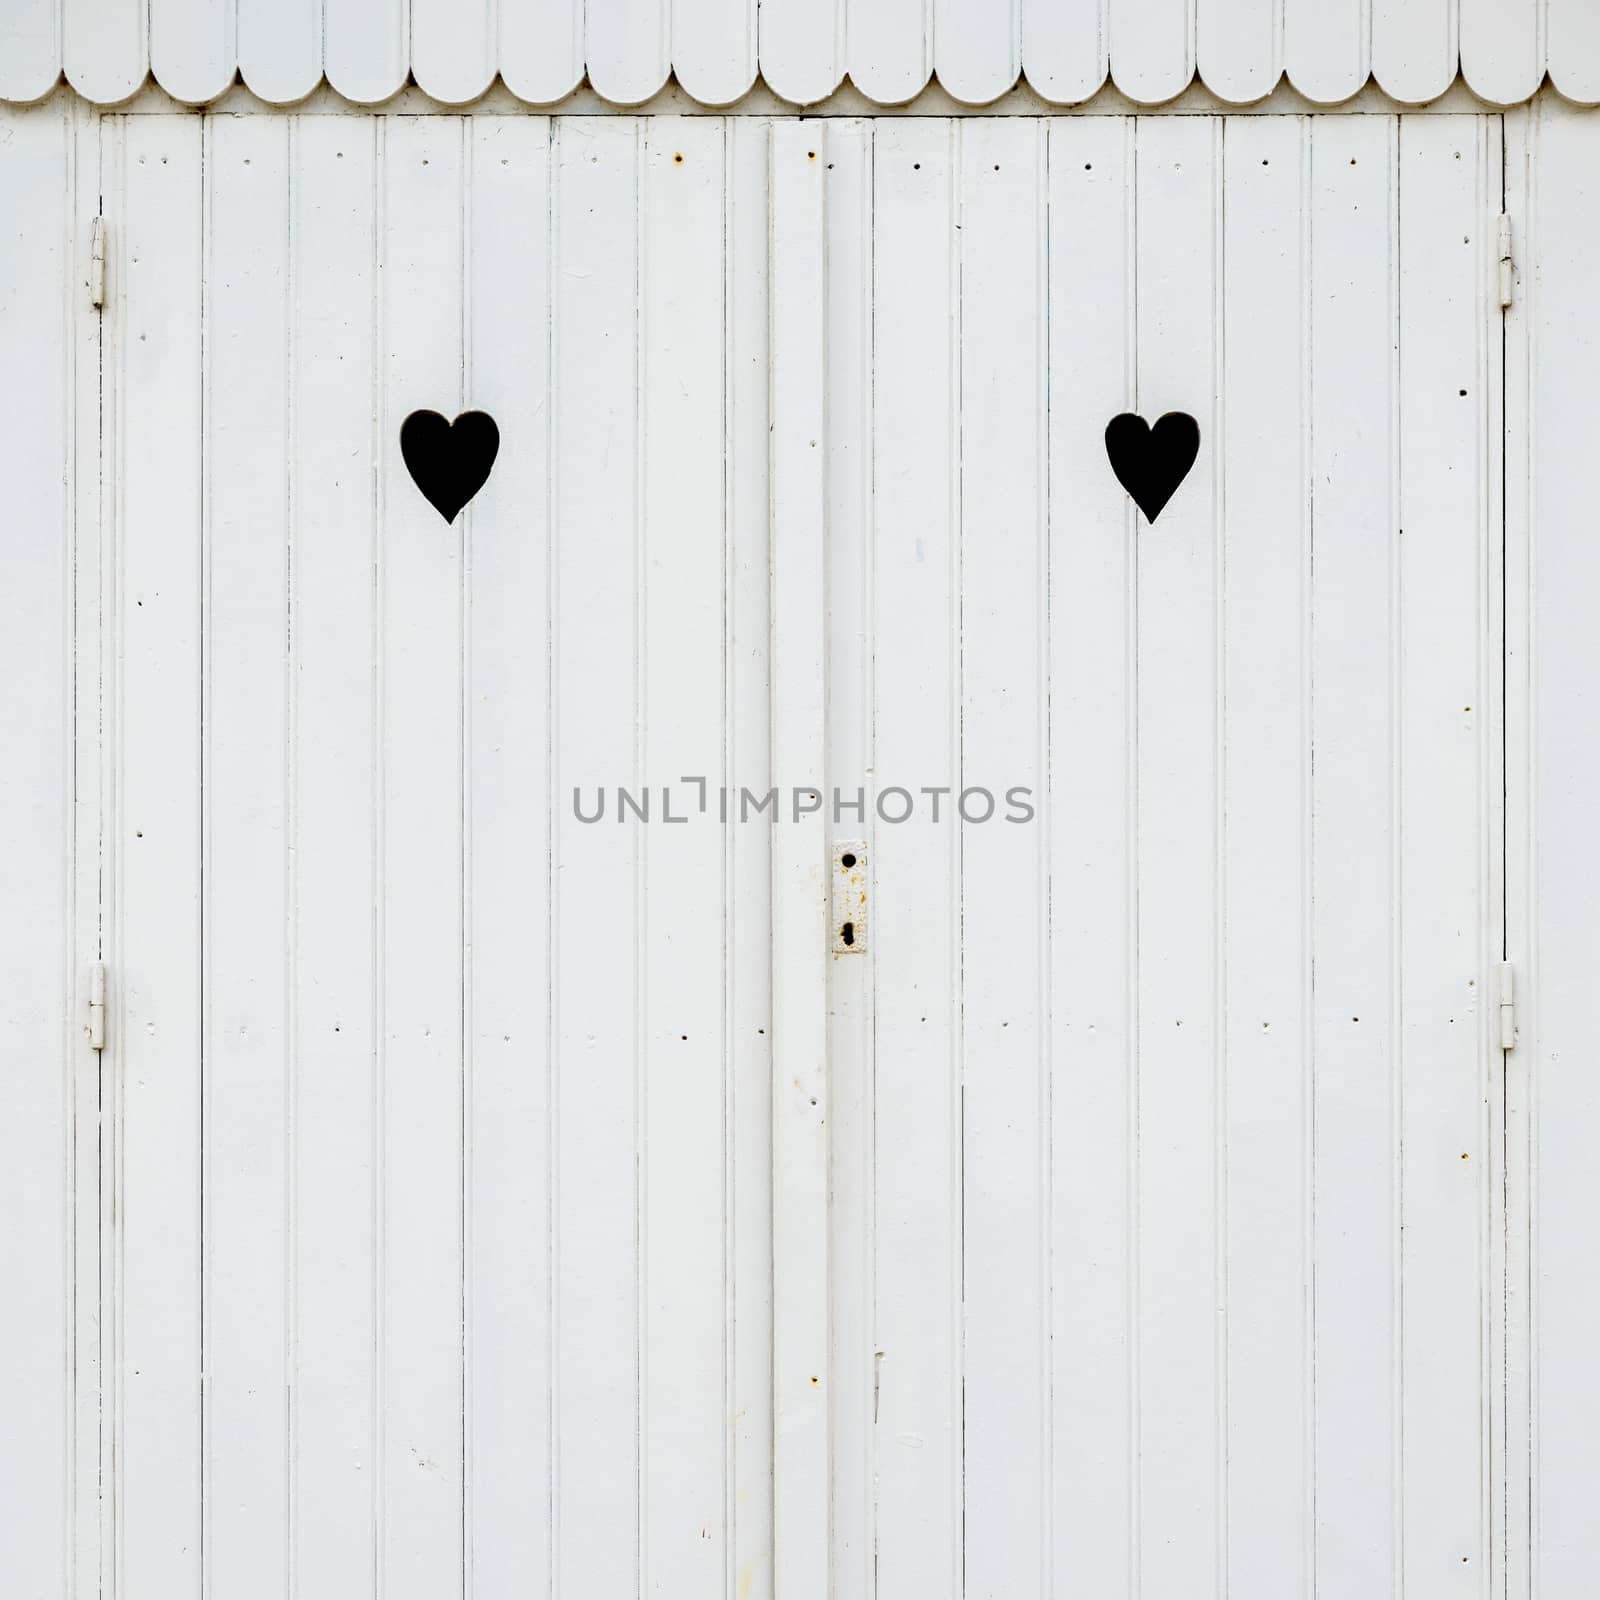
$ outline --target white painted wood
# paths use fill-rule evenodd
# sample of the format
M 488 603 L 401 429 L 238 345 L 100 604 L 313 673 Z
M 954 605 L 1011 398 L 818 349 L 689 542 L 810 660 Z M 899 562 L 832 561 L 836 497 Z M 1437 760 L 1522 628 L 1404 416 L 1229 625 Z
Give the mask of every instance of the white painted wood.
M 852 83 L 869 98 L 886 106 L 909 100 L 927 85 L 933 69 L 934 0 L 847 0 L 847 21 L 844 29 L 847 70 Z
M 1313 246 L 1311 305 L 1312 641 L 1313 747 L 1311 847 L 1315 976 L 1312 1029 L 1315 1155 L 1313 1185 L 1315 1389 L 1316 1581 L 1321 1591 L 1352 1596 L 1391 1589 L 1400 1547 L 1399 1346 L 1401 1324 L 1396 1095 L 1397 1032 L 1395 691 L 1397 404 L 1398 209 L 1396 119 L 1319 119 L 1313 124 L 1310 217 Z
M 873 122 L 834 118 L 828 127 L 824 225 L 826 233 L 826 516 L 829 634 L 826 662 L 827 719 L 825 760 L 829 784 L 830 948 L 838 956 L 839 895 L 845 839 L 855 840 L 859 863 L 868 862 L 864 912 L 870 923 L 872 850 L 861 846 L 873 824 L 868 796 L 873 788 L 871 455 Z M 874 1137 L 871 1046 L 873 963 L 869 958 L 829 961 L 827 998 L 830 1095 L 829 1279 L 833 1346 L 831 1428 L 840 1445 L 832 1459 L 833 1541 L 832 1594 L 839 1600 L 863 1600 L 873 1592 L 872 1423 L 877 1367 L 873 1320 L 872 1154 Z
M 1283 22 L 1284 69 L 1292 86 L 1313 102 L 1333 105 L 1354 95 L 1368 81 L 1371 59 L 1371 9 L 1369 0 L 1291 0 L 1285 7 Z
M 1022 69 L 1029 86 L 1050 102 L 1068 104 L 1085 101 L 1103 86 L 1109 69 L 1109 0 L 1094 0 L 1094 4 L 1066 7 L 1043 0 L 1022 0 Z
M 385 128 L 380 160 L 382 319 L 378 332 L 380 438 L 378 588 L 378 1094 L 380 1507 L 378 1577 L 388 1593 L 421 1599 L 457 1585 L 462 1564 L 462 986 L 462 544 L 472 511 L 448 528 L 414 487 L 399 457 L 399 423 L 423 406 L 451 415 L 464 404 L 459 298 L 463 267 L 464 131 L 459 118 L 396 119 Z
M 1372 0 L 1371 35 L 1372 73 L 1382 91 L 1403 104 L 1421 104 L 1443 93 L 1455 76 L 1458 68 L 1458 25 L 1460 0 Z
M 238 65 L 241 78 L 254 95 L 272 104 L 289 104 L 310 94 L 322 81 L 324 0 L 238 0 L 236 25 Z
M 1285 6 L 1274 0 L 1196 0 L 1196 69 L 1204 84 L 1225 101 L 1244 104 L 1263 97 L 1277 85 L 1283 67 Z
M 1137 539 L 1138 896 L 1137 1251 L 1139 1572 L 1150 1593 L 1179 1590 L 1192 1572 L 1213 1572 L 1221 1558 L 1222 1508 L 1217 1420 L 1225 1401 L 1225 1223 L 1219 1187 L 1223 1055 L 1220 868 L 1221 730 L 1217 724 L 1220 537 L 1217 462 L 1224 443 L 1216 397 L 1219 377 L 1221 127 L 1213 121 L 1149 119 L 1138 128 L 1136 165 L 1138 410 L 1152 421 L 1171 409 L 1189 410 L 1199 421 L 1202 446 L 1194 467 L 1152 531 L 1140 524 Z
M 1485 1311 L 1480 1288 L 1486 1260 L 1488 1038 L 1487 949 L 1492 929 L 1485 885 L 1487 842 L 1481 833 L 1492 769 L 1484 615 L 1488 542 L 1498 517 L 1490 502 L 1485 440 L 1489 384 L 1499 381 L 1489 357 L 1486 320 L 1491 299 L 1486 236 L 1499 209 L 1500 151 L 1481 120 L 1462 117 L 1401 121 L 1400 324 L 1402 352 L 1398 407 L 1401 447 L 1398 544 L 1399 1096 L 1401 1163 L 1403 1577 L 1407 1587 L 1446 1596 L 1478 1594 L 1489 1555 L 1487 1446 L 1484 1395 Z
M 0 1511 L 0 1545 L 17 1592 L 65 1600 L 71 1591 L 77 1434 L 74 1411 L 75 1227 L 94 1233 L 92 1189 L 87 1214 L 79 1210 L 72 1131 L 78 1062 L 87 1049 L 74 1001 L 85 953 L 75 907 L 73 783 L 74 523 L 77 512 L 73 466 L 75 304 L 73 237 L 78 230 L 73 119 L 59 104 L 47 111 L 7 116 L 0 126 L 0 185 L 7 196 L 8 221 L 0 230 L 0 363 L 29 381 L 9 383 L 0 404 L 0 466 L 16 497 L 0 552 L 0 669 L 9 690 L 0 699 L 0 739 L 9 755 L 0 785 L 0 826 L 10 844 L 0 858 L 0 900 L 6 907 L 0 941 L 0 1250 L 9 1308 L 0 1328 L 0 1411 L 12 1465 Z M 92 1275 L 76 1291 L 92 1303 L 97 1286 Z
M 1528 476 L 1523 504 L 1512 514 L 1526 524 L 1531 653 L 1518 674 L 1527 699 L 1509 715 L 1524 724 L 1528 766 L 1513 771 L 1512 793 L 1522 788 L 1529 808 L 1525 882 L 1511 903 L 1528 929 L 1526 981 L 1521 984 L 1519 1047 L 1507 1063 L 1527 1086 L 1531 1221 L 1529 1301 L 1532 1412 L 1531 1585 L 1538 1595 L 1580 1594 L 1600 1555 L 1600 1531 L 1587 1511 L 1600 1484 L 1600 1401 L 1590 1357 L 1600 1333 L 1600 1303 L 1584 1263 L 1592 1260 L 1600 1206 L 1591 1177 L 1593 1141 L 1600 1126 L 1600 1084 L 1588 1067 L 1597 1034 L 1593 992 L 1595 842 L 1589 805 L 1594 766 L 1588 745 L 1575 741 L 1595 690 L 1598 664 L 1583 603 L 1596 578 L 1596 552 L 1588 535 L 1591 492 L 1581 441 L 1591 436 L 1595 406 L 1591 373 L 1598 332 L 1586 290 L 1597 232 L 1596 178 L 1589 116 L 1549 103 L 1535 112 L 1527 138 L 1529 174 L 1517 184 L 1526 196 L 1522 300 L 1512 314 L 1512 345 L 1527 351 Z
M 1514 274 L 1514 301 L 1504 314 L 1503 481 L 1505 512 L 1501 557 L 1504 677 L 1500 687 L 1504 756 L 1503 828 L 1504 952 L 1516 954 L 1512 977 L 1518 990 L 1515 1046 L 1502 1060 L 1504 1090 L 1498 1106 L 1490 1094 L 1492 1140 L 1496 1110 L 1503 1147 L 1504 1223 L 1498 1241 L 1502 1275 L 1504 1316 L 1491 1352 L 1492 1370 L 1505 1374 L 1498 1401 L 1500 1424 L 1492 1466 L 1494 1482 L 1527 1486 L 1506 1496 L 1503 1523 L 1496 1517 L 1491 1525 L 1505 1554 L 1505 1591 L 1510 1596 L 1533 1592 L 1535 1503 L 1532 1282 L 1534 1161 L 1532 1112 L 1541 1051 L 1538 979 L 1542 972 L 1534 881 L 1538 852 L 1533 829 L 1539 786 L 1533 761 L 1537 724 L 1532 702 L 1534 624 L 1532 442 L 1535 281 L 1530 265 L 1538 256 L 1541 231 L 1535 214 L 1534 153 L 1539 143 L 1539 116 L 1533 108 L 1518 108 L 1505 117 L 1505 207 L 1523 264 Z
M 146 0 L 61 0 L 63 70 L 68 81 L 81 95 L 98 104 L 111 105 L 126 99 L 145 81 L 149 63 L 149 41 Z
M 376 104 L 390 98 L 404 86 L 410 66 L 410 0 L 324 0 L 324 68 L 328 83 L 345 98 L 358 104 Z
M 1117 88 L 1130 99 L 1143 104 L 1156 104 L 1178 95 L 1190 82 L 1195 72 L 1195 0 L 1110 0 L 1109 20 L 1110 40 L 1109 47 L 1110 77 Z
M 821 529 L 824 519 L 824 201 L 827 148 L 825 124 L 789 122 L 774 125 L 771 148 L 771 574 L 772 776 L 781 810 L 772 841 L 773 1215 L 774 1331 L 774 1592 L 783 1599 L 825 1592 L 830 1551 L 828 1207 L 827 910 L 824 745 L 825 583 Z
M 201 125 L 198 119 L 171 115 L 128 118 L 108 130 L 102 183 L 112 247 L 107 265 L 119 350 L 107 373 L 109 460 L 115 495 L 117 669 L 107 697 L 116 750 L 113 907 L 107 953 L 117 972 L 121 1014 L 108 1033 L 117 1066 L 108 1081 L 114 1156 L 115 1393 L 109 1414 L 116 1485 L 113 1569 L 124 1591 L 197 1591 L 201 1566 L 202 1326 L 201 1303 L 201 861 L 202 507 L 201 322 L 202 230 Z
M 285 756 L 289 737 L 288 588 L 292 551 L 286 469 L 290 407 L 284 353 L 296 336 L 289 300 L 294 286 L 288 259 L 290 125 L 280 119 L 221 117 L 207 121 L 203 153 L 206 190 L 204 456 L 203 927 L 203 1333 L 207 1390 L 203 1494 L 206 1511 L 206 1570 L 212 1582 L 233 1594 L 277 1593 L 287 1586 L 288 1236 L 292 1150 L 285 929 L 289 912 L 289 800 L 296 776 Z
M 1224 513 L 1222 520 L 1222 864 L 1225 1070 L 1218 1109 L 1225 1152 L 1224 1269 L 1227 1304 L 1227 1594 L 1244 1598 L 1297 1593 L 1313 1566 L 1312 1111 L 1311 777 L 1312 773 L 1311 442 L 1309 119 L 1274 117 L 1233 121 L 1224 130 L 1224 355 L 1220 418 Z
M 846 70 L 846 0 L 766 0 L 758 6 L 758 35 L 759 69 L 763 80 L 781 97 L 800 106 L 823 99 L 838 86 Z
M 771 892 L 771 831 L 763 826 L 738 826 L 728 839 L 728 1118 L 734 1147 L 728 1181 L 728 1259 L 732 1276 L 729 1385 L 732 1481 L 730 1560 L 739 1585 L 755 1596 L 773 1590 L 772 1232 Z M 749 784 L 758 794 L 770 787 L 770 690 L 768 660 L 770 632 L 769 465 L 769 127 L 756 119 L 734 119 L 728 127 L 727 302 L 727 600 L 724 633 L 729 679 L 728 735 L 723 756 L 725 786 Z
M 1134 725 L 1137 510 L 1105 466 L 1105 421 L 1134 404 L 1133 120 L 1118 118 L 1090 123 L 1055 121 L 1049 129 L 1049 790 L 1040 807 L 1049 849 L 1049 1230 L 1051 1569 L 1058 1582 L 1079 1582 L 1086 1592 L 1119 1595 L 1134 1592 L 1133 1414 L 1132 1183 L 1135 1155 L 1135 850 Z M 1101 308 L 1094 318 L 1077 314 L 1084 304 Z
M 965 1581 L 976 1592 L 1044 1592 L 1047 1323 L 1045 1313 L 1045 1153 L 1050 1117 L 1045 1071 L 1047 1028 L 1042 961 L 1017 961 L 1015 949 L 1042 950 L 1047 914 L 1041 830 L 1004 821 L 1007 791 L 1016 786 L 1041 794 L 1044 786 L 1047 561 L 1044 404 L 1047 350 L 1044 128 L 1032 119 L 1001 119 L 964 125 L 960 142 L 961 247 L 960 788 L 972 800 L 943 826 L 960 838 L 962 965 L 960 1056 L 963 1071 L 962 1192 L 965 1517 Z
M 1460 0 L 1460 71 L 1472 91 L 1492 104 L 1509 105 L 1526 100 L 1538 90 L 1545 73 L 1541 7 L 1537 0 Z
M 557 230 L 553 272 L 556 678 L 552 733 L 559 806 L 553 844 L 555 1234 L 555 1591 L 626 1592 L 638 1584 L 638 1201 L 640 967 L 636 918 L 643 829 L 635 822 L 581 823 L 573 813 L 572 791 L 581 786 L 588 815 L 595 787 L 639 789 L 638 620 L 632 602 L 639 571 L 635 240 L 639 126 L 633 120 L 578 118 L 560 123 L 555 152 Z
M 496 8 L 487 0 L 411 0 L 410 35 L 412 74 L 418 84 L 431 98 L 448 105 L 463 104 L 479 97 L 493 83 L 497 69 Z
M 752 86 L 757 73 L 757 0 L 679 0 L 670 13 L 670 56 L 673 73 L 688 94 L 704 105 L 726 105 L 736 100 Z
M 530 3 L 498 8 L 498 70 L 508 88 L 522 99 L 538 105 L 561 99 L 581 82 L 584 70 L 583 11 L 581 0 L 534 0 Z
M 384 318 L 376 239 L 377 125 L 307 116 L 292 131 L 292 277 L 297 339 L 290 350 L 292 691 L 290 700 L 293 846 L 290 891 L 292 1198 L 291 1540 L 296 1570 L 340 1592 L 368 1592 L 374 1583 L 379 1498 L 377 1345 L 379 1277 L 376 1195 L 379 1143 L 376 896 L 378 883 L 376 586 L 380 530 L 374 473 L 382 446 L 375 345 Z
M 550 1504 L 551 1325 L 550 839 L 557 800 L 550 763 L 551 425 L 548 355 L 550 131 L 545 119 L 492 117 L 473 121 L 468 131 L 466 399 L 496 417 L 503 441 L 490 482 L 473 502 L 465 530 L 466 636 L 464 643 L 465 760 L 469 800 L 464 844 L 467 935 L 465 1105 L 466 1560 L 471 1594 L 543 1593 L 549 1585 L 551 1541 L 548 1519 L 527 1509 Z
M 1021 0 L 1000 6 L 992 0 L 935 0 L 933 33 L 934 67 L 940 85 L 958 100 L 970 104 L 983 104 L 993 100 L 1013 87 L 1021 70 L 1022 42 Z
M 706 933 L 722 925 L 726 896 L 716 785 L 723 747 L 724 385 L 723 229 L 725 124 L 717 118 L 652 118 L 643 135 L 640 195 L 641 285 L 639 338 L 641 465 L 641 758 L 644 783 L 674 801 L 644 833 L 639 936 L 642 951 L 640 1224 L 642 1584 L 647 1592 L 702 1595 L 722 1587 L 726 1545 L 726 1267 L 723 1214 L 726 1179 L 725 946 Z M 704 806 L 685 777 L 702 779 Z
M 157 82 L 174 98 L 198 105 L 214 97 L 233 82 L 237 63 L 234 3 L 230 0 L 148 0 L 150 69 Z
M 0 101 L 29 102 L 44 97 L 60 78 L 62 59 L 62 0 L 11 0 L 0 19 Z
M 611 5 L 585 7 L 585 55 L 589 81 L 601 96 L 619 106 L 637 105 L 659 91 L 671 71 L 671 14 L 666 0 L 617 0 Z
M 1565 97 L 1582 105 L 1600 104 L 1600 13 L 1580 0 L 1548 0 L 1545 18 L 1546 42 L 1546 65 L 1552 85 Z
M 961 1123 L 959 861 L 957 834 L 919 821 L 873 825 L 874 1058 L 874 1240 L 876 1255 L 875 1553 L 879 1592 L 948 1596 L 959 1593 L 961 1562 Z M 876 795 L 899 817 L 905 802 L 885 788 L 958 787 L 959 265 L 956 216 L 960 125 L 912 120 L 881 122 L 876 131 L 873 258 L 875 282 L 899 288 L 874 300 L 873 611 Z

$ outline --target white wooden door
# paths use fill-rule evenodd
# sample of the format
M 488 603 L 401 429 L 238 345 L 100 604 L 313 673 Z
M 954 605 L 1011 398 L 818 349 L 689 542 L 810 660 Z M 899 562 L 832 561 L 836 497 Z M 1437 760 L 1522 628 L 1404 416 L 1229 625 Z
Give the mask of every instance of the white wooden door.
M 718 826 L 715 790 L 764 778 L 766 745 L 766 137 L 759 121 L 133 114 L 106 122 L 102 171 L 110 249 L 105 417 L 113 482 L 115 811 L 108 945 L 119 991 L 106 1090 L 114 1105 L 114 1339 L 106 1409 L 115 1465 L 110 1564 L 120 1597 L 400 1597 L 761 1593 L 770 1586 L 767 833 Z M 397 436 L 414 408 L 494 415 L 503 445 L 484 491 L 448 526 L 406 476 Z M 677 827 L 585 823 L 596 788 L 658 791 L 698 775 L 714 802 Z
M 1463 116 L 835 119 L 133 114 L 73 137 L 98 155 L 108 241 L 104 377 L 70 400 L 104 459 L 74 490 L 104 549 L 103 599 L 79 569 L 77 761 L 106 745 L 106 876 L 84 863 L 81 913 L 24 952 L 77 1013 L 86 947 L 112 971 L 111 1030 L 101 1075 L 30 1013 L 28 1044 L 56 1074 L 22 1110 L 53 1152 L 104 1103 L 105 1281 L 93 1293 L 92 1163 L 28 1253 L 76 1250 L 7 1345 L 41 1373 L 77 1318 L 80 1392 L 48 1389 L 24 1423 L 54 1453 L 18 1521 L 43 1595 L 75 1505 L 85 1584 L 94 1575 L 95 1425 L 103 1416 L 106 1592 L 123 1596 L 790 1595 L 1487 1595 L 1501 1554 L 1500 1075 L 1486 987 L 1501 946 L 1499 119 Z M 407 412 L 493 413 L 503 444 L 486 489 L 448 526 L 415 491 L 397 449 Z M 1123 410 L 1197 418 L 1199 457 L 1151 525 L 1109 471 L 1105 423 Z M 716 790 L 822 789 L 821 811 L 722 827 Z M 833 861 L 866 850 L 865 938 L 840 949 L 830 917 Z M 46 777 L 74 737 L 58 682 L 18 738 Z M 653 793 L 652 824 L 582 823 L 571 790 Z M 21 361 L 52 361 L 70 320 L 0 324 Z M 31 593 L 65 595 L 66 572 L 36 545 L 17 563 Z M 41 194 L 74 145 L 36 124 Z M 1000 796 L 993 820 L 950 824 L 964 788 Z M 88 1348 L 104 1349 L 103 1412 L 80 1389 Z M 12 426 L 17 463 L 71 451 Z
M 865 941 L 830 958 L 832 1502 L 814 1506 L 836 1596 L 1350 1597 L 1488 1595 L 1501 1549 L 1493 1466 L 1499 1401 L 1500 1063 L 1486 990 L 1500 952 L 1500 315 L 1494 269 L 1502 167 L 1496 118 L 1178 116 L 829 123 L 825 334 L 812 352 L 827 391 L 827 780 L 849 809 L 830 819 L 834 841 L 864 839 L 870 868 Z M 1103 430 L 1122 411 L 1197 418 L 1199 458 L 1157 521 L 1148 524 L 1110 472 Z M 952 821 L 963 790 L 1030 793 L 1031 821 L 991 820 Z M 806 182 L 799 148 L 774 167 L 775 201 Z

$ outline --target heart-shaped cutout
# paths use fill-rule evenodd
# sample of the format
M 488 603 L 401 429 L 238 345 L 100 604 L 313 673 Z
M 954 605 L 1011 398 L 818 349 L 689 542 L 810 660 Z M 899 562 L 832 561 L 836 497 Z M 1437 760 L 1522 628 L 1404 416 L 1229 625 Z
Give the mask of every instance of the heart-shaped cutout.
M 401 455 L 418 489 L 449 524 L 487 481 L 498 452 L 500 438 L 497 424 L 488 413 L 472 410 L 461 413 L 453 423 L 435 411 L 423 409 L 407 415 L 400 429 Z
M 1198 454 L 1201 433 L 1195 417 L 1183 412 L 1168 412 L 1151 427 L 1138 413 L 1120 413 L 1106 427 L 1105 438 L 1107 453 L 1115 476 L 1152 524 L 1192 468 Z

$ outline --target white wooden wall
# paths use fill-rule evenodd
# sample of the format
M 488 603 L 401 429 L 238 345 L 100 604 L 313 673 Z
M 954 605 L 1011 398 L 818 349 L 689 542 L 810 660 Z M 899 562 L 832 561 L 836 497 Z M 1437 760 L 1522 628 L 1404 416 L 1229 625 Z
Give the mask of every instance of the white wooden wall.
M 820 1517 L 839 1595 L 955 1592 L 961 1524 L 967 1585 L 1227 1586 L 1230 1594 L 1500 1593 L 1586 1597 L 1596 1568 L 1595 1034 L 1592 737 L 1593 118 L 1548 100 L 1509 124 L 1507 183 L 1520 269 L 1506 362 L 1507 947 L 1519 966 L 1522 1033 L 1500 1099 L 1482 975 L 1499 953 L 1495 759 L 1498 373 L 1486 220 L 1499 204 L 1495 126 L 1455 117 L 831 123 L 783 149 L 828 174 L 769 178 L 760 122 L 109 118 L 61 100 L 0 119 L 0 351 L 12 375 L 0 404 L 1 1102 L 0 1534 L 8 1593 L 48 1600 L 97 1592 L 152 1593 L 391 1593 L 771 1592 L 766 830 L 599 835 L 564 819 L 565 773 L 612 765 L 624 782 L 690 746 L 755 787 L 766 774 L 768 200 L 827 277 L 825 319 L 796 258 L 784 348 L 827 387 L 826 507 L 831 631 L 798 670 L 827 672 L 829 780 L 1001 770 L 1048 790 L 1041 831 L 876 832 L 872 956 L 830 967 L 831 1319 Z M 394 456 L 394 423 L 415 403 L 491 407 L 508 437 L 489 487 L 453 531 L 422 506 Z M 1208 440 L 1193 476 L 1150 530 L 1106 476 L 1097 430 L 1132 404 L 1195 409 Z M 102 191 L 111 229 L 105 365 L 86 295 L 89 221 Z M 105 1069 L 81 1039 L 89 964 L 103 952 L 114 976 Z
M 1317 104 L 1346 100 L 1371 79 L 1399 102 L 1421 103 L 1439 96 L 1460 75 L 1487 102 L 1506 106 L 1532 96 L 1547 74 L 1561 93 L 1584 104 L 1600 101 L 1600 18 L 1589 0 L 968 0 L 476 0 L 9 0 L 0 10 L 0 98 L 26 102 L 45 95 L 62 74 L 86 98 L 109 105 L 127 98 L 150 76 L 177 99 L 201 104 L 240 79 L 269 103 L 293 103 L 325 81 L 353 102 L 377 104 L 412 80 L 446 105 L 470 102 L 497 79 L 529 103 L 550 104 L 588 80 L 604 98 L 626 106 L 650 98 L 673 74 L 691 97 L 712 106 L 733 103 L 761 76 L 779 95 L 802 105 L 823 99 L 847 79 L 881 105 L 909 100 L 934 78 L 959 101 L 986 104 L 1022 79 L 1052 103 L 1085 101 L 1107 82 L 1141 104 L 1168 100 L 1198 79 L 1229 103 L 1256 100 L 1284 80 Z
M 1510 1375 L 1508 1415 L 1532 1421 L 1516 1445 L 1525 1456 L 1532 1492 L 1512 1499 L 1514 1552 L 1531 1550 L 1531 1569 L 1513 1574 L 1522 1591 L 1555 1600 L 1591 1591 L 1600 1565 L 1600 1393 L 1594 1352 L 1600 1348 L 1600 1297 L 1594 1272 L 1600 1225 L 1600 1003 L 1600 856 L 1596 842 L 1595 710 L 1600 681 L 1595 602 L 1599 588 L 1592 444 L 1600 427 L 1600 320 L 1593 292 L 1600 228 L 1595 119 L 1550 102 L 1515 118 L 1510 128 L 1508 179 L 1512 209 L 1526 221 L 1521 282 L 1508 330 L 1508 679 L 1513 857 L 1508 919 L 1512 948 L 1527 951 L 1521 1038 L 1510 1079 L 1513 1229 L 1528 1248 L 1509 1263 L 1508 1322 L 1519 1358 Z
M 98 952 L 99 802 L 97 647 L 98 322 L 83 293 L 94 190 L 94 118 L 60 102 L 48 111 L 0 117 L 0 480 L 5 486 L 0 521 L 0 1049 L 0 1554 L 1 1588 L 26 1600 L 65 1600 L 77 1582 L 95 1582 L 95 1483 L 100 1472 L 97 1395 L 99 1301 L 97 1128 L 98 1060 L 82 1033 L 89 967 Z
M 1501 1539 L 1494 1502 L 1500 1063 L 1484 988 L 1499 947 L 1500 335 L 1492 272 L 1501 165 L 1498 123 L 1470 117 L 1184 118 L 829 123 L 830 779 L 845 789 L 1029 785 L 1041 809 L 1035 825 L 872 824 L 871 951 L 833 961 L 834 1593 L 843 1598 L 972 1595 L 1485 1596 Z M 1199 462 L 1157 524 L 1148 527 L 1106 469 L 1101 431 L 1122 409 L 1194 411 L 1204 434 Z
M 105 405 L 114 475 L 116 811 L 110 952 L 123 994 L 106 1079 L 117 1117 L 114 1573 L 122 1595 L 306 1595 L 729 1594 L 765 1590 L 770 1508 L 766 836 L 761 828 L 581 826 L 571 815 L 572 786 L 763 779 L 766 759 L 765 128 L 752 121 L 140 117 L 106 122 L 102 174 L 112 249 Z M 491 410 L 505 441 L 490 483 L 456 527 L 445 526 L 407 480 L 396 446 L 400 418 L 418 406 Z

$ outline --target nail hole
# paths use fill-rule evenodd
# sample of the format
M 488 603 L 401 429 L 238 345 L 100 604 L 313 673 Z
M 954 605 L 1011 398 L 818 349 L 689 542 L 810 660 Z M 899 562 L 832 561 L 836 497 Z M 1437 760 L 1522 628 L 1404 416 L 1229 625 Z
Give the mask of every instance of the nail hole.
M 846 921 L 841 928 L 841 940 L 847 946 L 853 946 L 855 939 L 854 923 Z
M 853 852 L 845 852 L 840 858 L 842 866 L 847 869 L 854 867 L 856 863 L 856 858 Z

